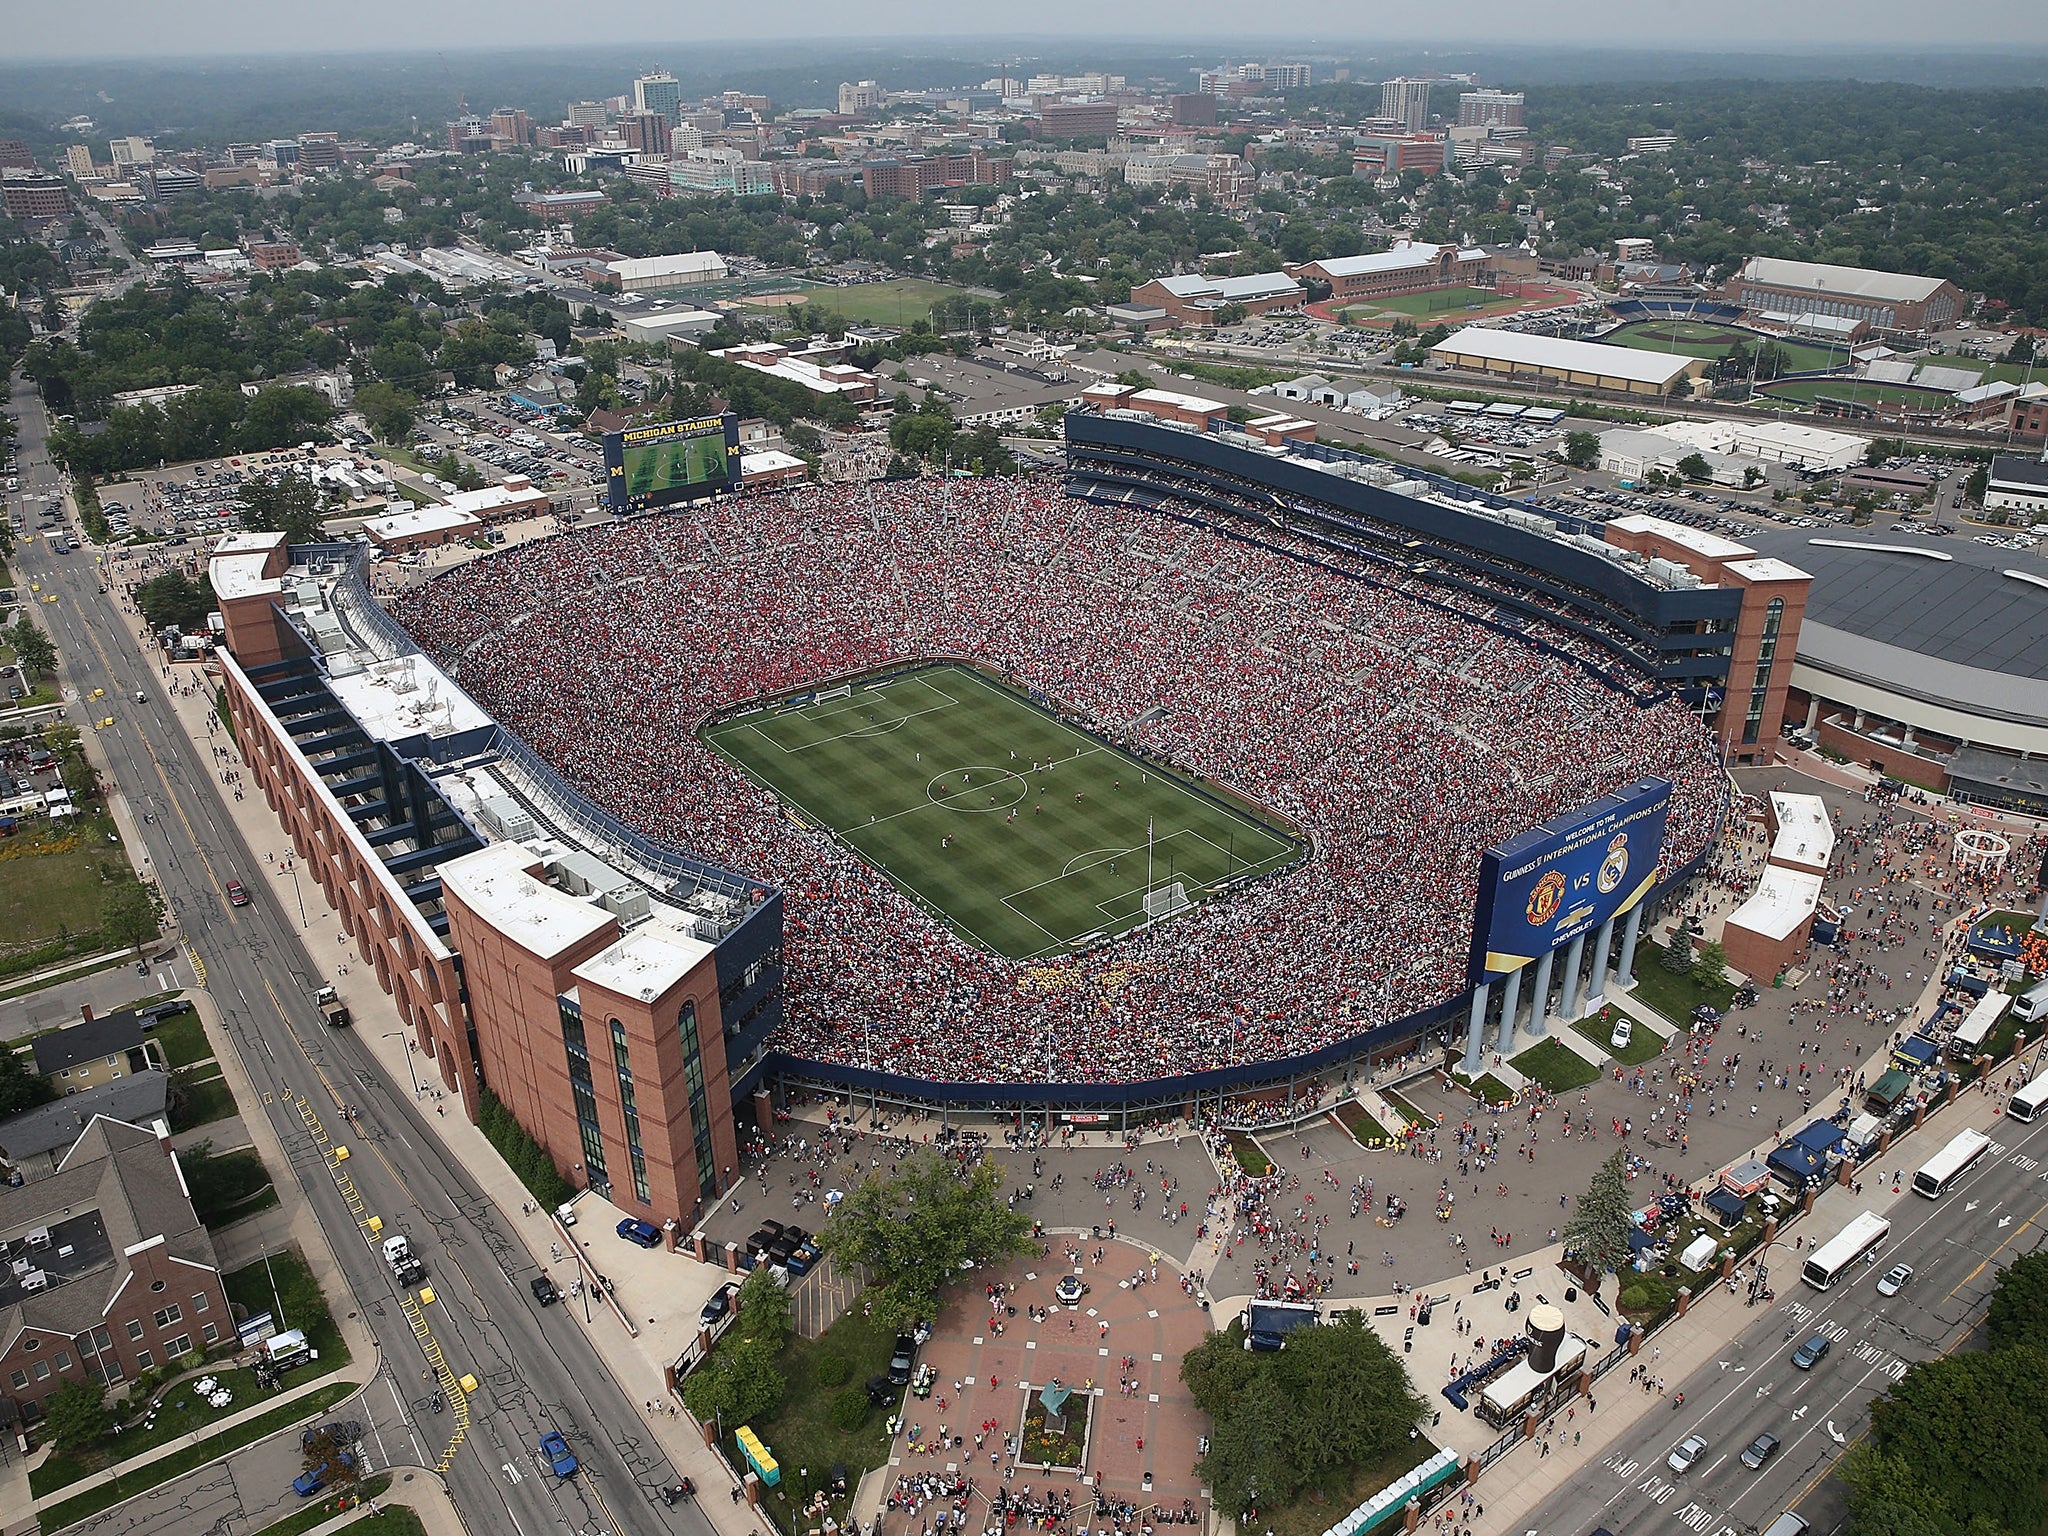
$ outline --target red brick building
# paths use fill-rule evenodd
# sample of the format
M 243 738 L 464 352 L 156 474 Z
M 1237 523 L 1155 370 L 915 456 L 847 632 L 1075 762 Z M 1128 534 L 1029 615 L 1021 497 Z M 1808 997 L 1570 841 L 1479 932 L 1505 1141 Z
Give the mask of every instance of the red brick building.
M 29 1267 L 0 1270 L 0 1396 L 30 1422 L 41 1416 L 46 1399 L 69 1381 L 116 1385 L 171 1362 L 195 1361 L 211 1350 L 239 1342 L 211 1237 L 198 1219 L 167 1133 L 95 1116 L 52 1174 L 0 1192 L 0 1240 Z
M 1318 281 L 1330 285 L 1330 303 L 1337 305 L 1397 295 L 1482 284 L 1490 272 L 1490 259 L 1483 249 L 1405 241 L 1386 252 L 1318 260 L 1286 268 L 1288 275 L 1300 282 Z
M 1014 174 L 1014 159 L 1007 157 L 995 158 L 978 149 L 971 153 L 868 162 L 860 168 L 866 196 L 894 196 L 914 200 L 933 190 L 954 186 L 1009 183 Z
M 71 209 L 68 192 L 61 178 L 38 170 L 7 167 L 0 170 L 0 205 L 8 218 L 31 225 L 69 219 Z
M 1724 753 L 1734 762 L 1769 762 L 1784 727 L 1787 691 L 1813 578 L 1808 572 L 1717 535 L 1651 516 L 1629 516 L 1606 524 L 1607 543 L 1683 567 L 1707 583 L 1739 589 L 1742 595 L 1725 690 L 1716 721 Z
M 1108 138 L 1117 132 L 1119 109 L 1114 101 L 1081 103 L 1052 103 L 1040 108 L 1038 137 L 1048 139 Z

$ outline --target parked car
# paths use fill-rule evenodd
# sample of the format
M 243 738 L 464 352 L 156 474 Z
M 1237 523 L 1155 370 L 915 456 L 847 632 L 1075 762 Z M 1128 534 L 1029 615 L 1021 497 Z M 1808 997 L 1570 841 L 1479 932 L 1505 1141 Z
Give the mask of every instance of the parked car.
M 1793 1366 L 1802 1370 L 1810 1370 L 1828 1355 L 1832 1343 L 1826 1335 L 1817 1333 L 1798 1346 L 1791 1358 Z
M 1777 1436 L 1768 1432 L 1757 1435 L 1741 1455 L 1742 1464 L 1752 1470 L 1760 1469 L 1779 1449 L 1780 1442 Z
M 646 1249 L 653 1249 L 659 1245 L 661 1238 L 659 1230 L 649 1223 L 635 1218 L 627 1217 L 619 1221 L 616 1228 L 617 1235 Z
M 890 1385 L 900 1387 L 909 1383 L 916 1350 L 916 1343 L 909 1334 L 899 1334 L 896 1338 L 893 1352 L 887 1370 L 887 1379 Z
M 566 1479 L 577 1471 L 579 1463 L 560 1432 L 551 1430 L 541 1437 L 539 1443 L 540 1454 L 558 1478 Z
M 538 1305 L 544 1308 L 553 1304 L 559 1300 L 559 1291 L 550 1277 L 543 1274 L 535 1277 L 529 1282 L 530 1289 Z
M 1611 1034 L 1610 1045 L 1612 1049 L 1619 1051 L 1627 1048 L 1632 1041 L 1633 1022 L 1631 1018 L 1624 1016 L 1617 1021 Z
M 1876 1290 L 1879 1295 L 1888 1297 L 1897 1294 L 1910 1280 L 1915 1272 L 1909 1264 L 1899 1263 L 1888 1270 L 1877 1282 Z
M 705 1327 L 713 1326 L 736 1306 L 740 1282 L 727 1282 L 705 1302 L 700 1312 L 700 1324 Z
M 310 1498 L 321 1491 L 331 1473 L 337 1469 L 345 1471 L 353 1468 L 356 1464 L 354 1454 L 342 1450 L 337 1455 L 303 1471 L 293 1482 L 293 1490 L 302 1498 Z
M 1672 1449 L 1667 1458 L 1667 1465 L 1675 1472 L 1686 1473 L 1705 1455 L 1709 1445 L 1704 1437 L 1695 1434 L 1688 1436 Z

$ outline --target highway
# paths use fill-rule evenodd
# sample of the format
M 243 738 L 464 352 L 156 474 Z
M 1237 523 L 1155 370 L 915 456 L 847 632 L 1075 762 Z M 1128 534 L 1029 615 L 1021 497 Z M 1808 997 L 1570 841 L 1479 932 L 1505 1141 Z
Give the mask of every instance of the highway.
M 1937 1202 L 1878 1186 L 1874 1169 L 1866 1177 L 1864 1198 L 1834 1199 L 1773 1245 L 1767 1259 L 1777 1300 L 1687 1379 L 1667 1378 L 1668 1394 L 1684 1393 L 1683 1408 L 1669 1395 L 1648 1407 L 1600 1462 L 1529 1515 L 1527 1528 L 1546 1533 L 1586 1533 L 1601 1528 L 1628 1536 L 1753 1536 L 1786 1508 L 1795 1506 L 1821 1536 L 1837 1528 L 1843 1516 L 1842 1489 L 1829 1477 L 1839 1456 L 1868 1426 L 1868 1405 L 1913 1364 L 1953 1351 L 1978 1323 L 2001 1266 L 2041 1245 L 2048 1206 L 2048 1117 L 2027 1125 L 2001 1118 L 1989 1130 L 1995 1144 L 1978 1165 Z M 1797 1275 L 1813 1247 L 1865 1207 L 1889 1216 L 1893 1226 L 1874 1263 L 1857 1266 L 1826 1293 L 1811 1289 Z M 1593 1388 L 1602 1413 L 1639 1409 L 1626 1366 L 1613 1371 Z M 1908 1175 L 1962 1125 L 1960 1113 L 1949 1112 L 1935 1135 L 1915 1137 L 1916 1155 L 1895 1151 Z M 1744 1467 L 1740 1454 L 1761 1431 L 1778 1435 L 1782 1445 L 1759 1471 Z M 1681 1475 L 1666 1464 L 1673 1447 L 1693 1433 L 1709 1442 L 1695 1466 Z M 1793 1367 L 1792 1352 L 1816 1333 L 1831 1339 L 1829 1353 L 1809 1372 Z M 1876 1295 L 1877 1279 L 1899 1261 L 1915 1269 L 1910 1283 L 1890 1299 Z M 1790 1235 L 1808 1233 L 1805 1252 L 1793 1252 Z
M 311 993 L 335 955 L 309 956 L 296 917 L 280 906 L 276 881 L 247 879 L 254 902 L 237 910 L 225 900 L 225 882 L 264 868 L 227 815 L 217 774 L 171 716 L 158 670 L 137 651 L 127 618 L 101 590 L 93 551 L 62 552 L 41 537 L 20 547 L 13 564 L 28 609 L 51 633 L 61 653 L 70 718 L 95 739 L 138 824 L 149 862 L 263 1103 L 241 1105 L 244 1116 L 267 1115 L 292 1165 L 270 1170 L 290 1199 L 303 1198 L 322 1222 L 355 1294 L 328 1298 L 338 1310 L 359 1309 L 381 1345 L 383 1372 L 363 1395 L 335 1412 L 372 1427 L 371 1463 L 438 1467 L 471 1528 L 524 1536 L 567 1530 L 583 1536 L 708 1536 L 710 1524 L 692 1504 L 661 1505 L 656 1492 L 679 1478 L 586 1335 L 588 1325 L 572 1307 L 536 1308 L 526 1284 L 539 1271 L 478 1185 L 442 1150 L 404 1085 L 394 1090 L 351 1031 L 327 1031 L 311 1006 Z M 286 1484 L 297 1466 L 295 1431 L 100 1515 L 81 1527 L 180 1536 L 263 1523 L 294 1502 Z M 432 1343 L 424 1346 L 323 1149 L 323 1139 L 347 1142 L 353 1154 L 343 1167 L 365 1211 L 410 1234 L 426 1263 L 436 1300 L 416 1312 Z M 10 402 L 20 421 L 20 473 L 35 506 L 59 484 L 44 452 L 48 423 L 33 387 L 16 380 Z M 466 1403 L 431 1412 L 427 1348 L 444 1353 L 451 1379 L 472 1373 L 481 1385 Z M 578 1475 L 561 1482 L 537 1459 L 538 1438 L 558 1427 L 583 1463 Z M 341 1101 L 359 1117 L 343 1133 Z

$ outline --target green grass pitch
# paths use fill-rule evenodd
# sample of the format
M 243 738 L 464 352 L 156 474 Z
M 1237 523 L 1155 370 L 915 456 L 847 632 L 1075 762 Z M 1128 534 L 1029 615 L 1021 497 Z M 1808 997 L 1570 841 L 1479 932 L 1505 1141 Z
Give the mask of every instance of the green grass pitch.
M 726 449 L 723 435 L 671 439 L 627 450 L 624 460 L 629 492 L 637 496 L 703 483 L 726 475 Z
M 1232 877 L 1266 872 L 1291 862 L 1300 844 L 1278 826 L 1212 798 L 1175 773 L 1136 759 L 966 668 L 934 665 L 794 709 L 760 711 L 714 723 L 704 733 L 708 743 L 840 840 L 972 942 L 1019 960 L 1062 953 L 1091 937 L 1121 932 L 1144 921 L 1149 819 L 1153 890 L 1162 894 L 1177 880 L 1192 904 Z

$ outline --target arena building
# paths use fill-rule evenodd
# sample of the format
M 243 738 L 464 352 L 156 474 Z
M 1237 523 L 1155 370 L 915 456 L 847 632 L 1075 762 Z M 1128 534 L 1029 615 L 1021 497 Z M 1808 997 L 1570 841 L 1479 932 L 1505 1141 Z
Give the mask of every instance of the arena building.
M 1208 326 L 1216 324 L 1216 312 L 1230 305 L 1241 306 L 1247 315 L 1261 315 L 1275 310 L 1300 306 L 1306 297 L 1301 285 L 1286 273 L 1276 272 L 1238 277 L 1215 277 L 1193 274 L 1155 278 L 1133 289 L 1128 304 L 1140 308 L 1155 308 L 1170 316 L 1174 324 Z
M 1318 281 L 1330 285 L 1330 304 L 1339 305 L 1420 292 L 1475 285 L 1484 280 L 1490 268 L 1489 254 L 1483 249 L 1402 241 L 1388 251 L 1358 256 L 1326 258 L 1287 268 L 1287 275 L 1299 282 Z
M 1966 315 L 1967 297 L 1952 281 L 1844 266 L 1753 256 L 1725 281 L 1719 294 L 1723 302 L 1743 309 L 1750 318 L 1771 327 L 1806 334 L 1835 334 L 1841 339 L 1853 338 L 1855 322 L 1866 324 L 1874 332 L 1891 335 L 1915 334 L 1948 329 Z M 1847 332 L 1830 325 L 1837 321 L 1852 322 Z

